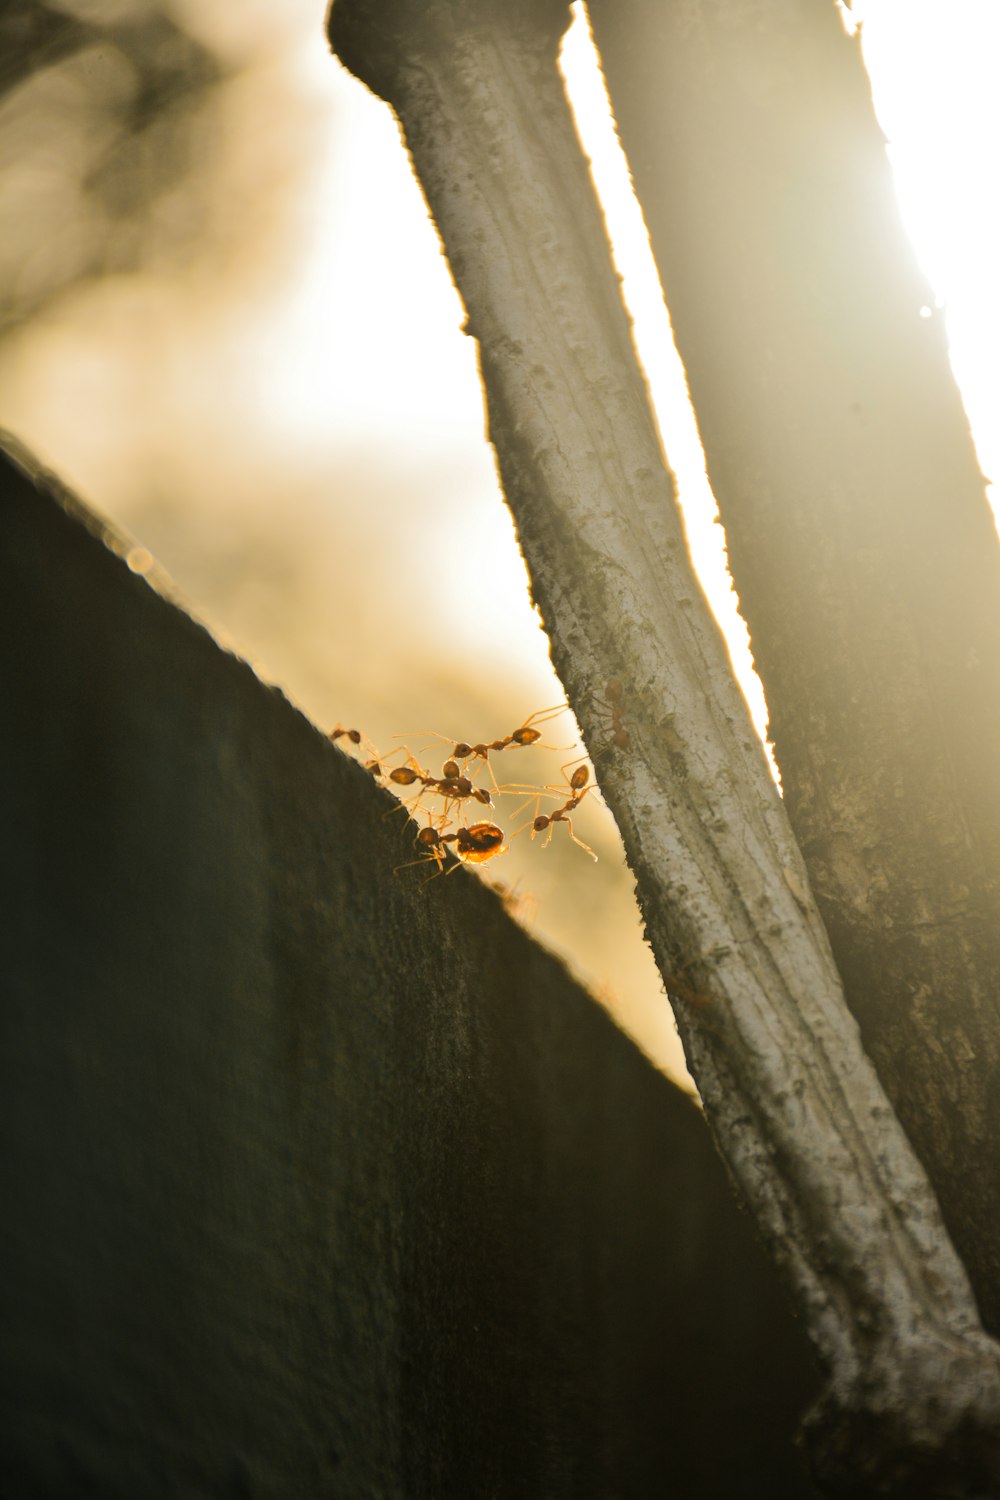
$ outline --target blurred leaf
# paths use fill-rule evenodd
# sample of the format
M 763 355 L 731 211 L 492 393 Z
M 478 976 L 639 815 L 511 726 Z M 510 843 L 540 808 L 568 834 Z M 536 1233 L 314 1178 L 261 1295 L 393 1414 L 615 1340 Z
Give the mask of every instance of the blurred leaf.
M 7 329 L 39 313 L 44 306 L 80 280 L 133 269 L 178 239 L 189 241 L 197 232 L 205 209 L 195 181 L 201 162 L 195 143 L 197 114 L 223 75 L 217 58 L 156 5 L 128 0 L 63 0 L 59 5 L 13 0 L 0 16 L 0 194 L 6 231 L 0 246 L 0 329 Z M 178 195 L 167 213 L 159 212 L 170 194 Z

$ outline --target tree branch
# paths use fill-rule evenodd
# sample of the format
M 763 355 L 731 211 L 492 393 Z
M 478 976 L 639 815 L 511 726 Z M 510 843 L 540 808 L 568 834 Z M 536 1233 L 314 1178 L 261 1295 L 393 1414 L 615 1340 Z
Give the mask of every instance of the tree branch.
M 395 108 L 480 345 L 491 436 L 557 666 L 623 835 L 653 951 L 675 1001 L 685 1049 L 719 1147 L 770 1248 L 786 1272 L 830 1384 L 816 1422 L 826 1482 L 846 1494 L 857 1484 L 916 1495 L 928 1459 L 973 1478 L 968 1494 L 985 1494 L 1000 1475 L 1000 1366 L 997 1347 L 982 1333 L 964 1269 L 946 1236 L 932 1192 L 859 1044 L 797 849 L 715 624 L 692 573 L 675 498 L 634 356 L 599 214 L 555 66 L 565 5 L 337 0 L 330 35 L 342 60 Z M 610 692 L 618 712 L 612 727 L 602 702 Z
M 1000 776 L 1000 547 L 947 350 L 943 316 L 920 317 L 933 298 L 905 234 L 859 46 L 845 34 L 833 5 L 807 0 L 717 0 L 651 5 L 645 0 L 589 0 L 588 8 L 670 310 L 727 539 L 727 552 L 765 692 L 785 803 L 866 1049 L 929 1176 L 991 1332 L 1000 1333 Z

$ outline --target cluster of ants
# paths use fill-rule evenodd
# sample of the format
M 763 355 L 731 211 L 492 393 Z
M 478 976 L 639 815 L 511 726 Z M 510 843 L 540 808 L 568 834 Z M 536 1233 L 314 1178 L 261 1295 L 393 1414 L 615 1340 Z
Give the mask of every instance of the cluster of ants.
M 526 783 L 498 784 L 490 757 L 527 747 L 556 748 L 540 745 L 542 731 L 538 726 L 566 711 L 566 703 L 535 712 L 509 734 L 489 742 L 456 741 L 438 776 L 421 765 L 405 746 L 400 749 L 404 763 L 393 766 L 376 754 L 363 763 L 370 773 L 393 790 L 418 788 L 415 796 L 408 801 L 401 790 L 396 793 L 412 814 L 422 811 L 427 820 L 415 837 L 422 856 L 397 868 L 434 863 L 437 874 L 443 873 L 450 855 L 459 863 L 480 865 L 507 851 L 505 832 L 493 821 L 458 822 L 466 809 L 495 808 L 494 797 L 522 795 L 521 811 L 534 799 L 534 814 L 511 834 L 511 840 L 528 828 L 532 839 L 545 832 L 547 845 L 558 825 L 563 825 L 573 841 L 596 861 L 598 855 L 575 834 L 571 816 L 594 787 L 587 764 L 568 762 L 562 769 L 562 785 L 537 786 Z M 622 721 L 622 685 L 614 680 L 607 685 L 602 711 L 607 714 L 612 741 L 618 748 L 628 748 L 628 733 Z M 329 732 L 330 741 L 342 740 L 361 750 L 367 743 L 360 730 L 338 726 Z M 493 788 L 477 784 L 475 777 L 484 768 L 489 771 Z M 554 797 L 559 805 L 547 813 L 540 810 L 543 797 Z

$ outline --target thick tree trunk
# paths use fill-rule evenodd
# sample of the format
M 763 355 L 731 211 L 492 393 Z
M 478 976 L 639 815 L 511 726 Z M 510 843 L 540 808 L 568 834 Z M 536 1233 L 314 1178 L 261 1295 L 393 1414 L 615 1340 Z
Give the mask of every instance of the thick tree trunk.
M 986 1495 L 1000 1480 L 995 1442 L 1000 1408 L 996 1347 L 979 1332 L 965 1276 L 944 1233 L 931 1193 L 858 1043 L 788 825 L 714 625 L 690 569 L 669 474 L 664 470 L 592 193 L 554 64 L 565 5 L 338 0 L 331 17 L 331 36 L 343 60 L 396 108 L 480 345 L 493 442 L 558 665 L 622 830 L 657 960 L 680 1005 L 685 1046 L 720 1146 L 773 1252 L 790 1278 L 830 1383 L 821 1422 L 826 1480 L 844 1492 L 925 1495 L 947 1475 L 955 1494 Z
M 652 5 L 639 0 L 589 0 L 592 19 L 622 138 L 645 211 L 726 532 L 731 565 L 765 688 L 787 807 L 865 1044 L 935 1186 L 989 1328 L 1000 1329 L 1000 555 L 966 421 L 948 364 L 941 318 L 920 316 L 932 300 L 903 232 L 859 50 L 822 0 L 733 0 Z

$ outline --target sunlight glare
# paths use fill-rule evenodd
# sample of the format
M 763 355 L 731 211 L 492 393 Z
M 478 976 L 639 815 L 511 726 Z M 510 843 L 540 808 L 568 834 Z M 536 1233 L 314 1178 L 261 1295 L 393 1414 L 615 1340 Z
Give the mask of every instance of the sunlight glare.
M 945 8 L 938 0 L 856 0 L 840 13 L 848 33 L 862 32 L 863 52 L 905 222 L 946 319 L 951 358 L 985 475 L 1000 475 L 1000 286 L 996 273 L 1000 186 L 996 165 L 1000 143 L 1000 5 L 994 0 L 955 0 Z M 767 714 L 726 566 L 724 541 L 705 471 L 704 457 L 640 208 L 634 196 L 585 13 L 577 0 L 560 61 L 583 147 L 587 153 L 634 327 L 633 333 L 673 472 L 694 565 L 727 641 L 737 675 L 762 738 Z M 921 317 L 933 316 L 933 308 L 923 307 Z M 989 492 L 996 509 L 999 490 Z
M 425 203 L 400 142 L 398 125 L 383 103 L 357 85 L 316 36 L 295 63 L 300 89 L 312 92 L 331 119 L 310 185 L 309 221 L 287 296 L 254 322 L 252 364 L 259 372 L 272 418 L 296 448 L 381 442 L 390 430 L 399 445 L 438 449 L 449 429 L 482 434 L 483 416 L 474 342 L 458 334 L 464 314 Z
M 623 280 L 623 297 L 633 321 L 633 338 L 648 384 L 651 400 L 677 490 L 692 561 L 711 608 L 724 634 L 735 672 L 761 739 L 765 739 L 767 713 L 761 685 L 752 663 L 747 630 L 740 614 L 728 570 L 723 533 L 705 470 L 705 458 L 641 210 L 632 187 L 627 161 L 618 138 L 596 48 L 582 3 L 572 5 L 574 19 L 564 39 L 560 62 L 581 143 L 590 161 L 593 180 L 603 210 L 615 264 Z
M 880 123 L 887 136 L 901 210 L 921 263 L 945 312 L 952 363 L 966 405 L 982 467 L 987 475 L 1000 475 L 1000 286 L 997 275 L 1000 180 L 996 165 L 1000 148 L 1000 7 L 995 0 L 952 0 L 946 8 L 936 0 L 868 0 L 854 6 L 862 27 L 862 43 Z

